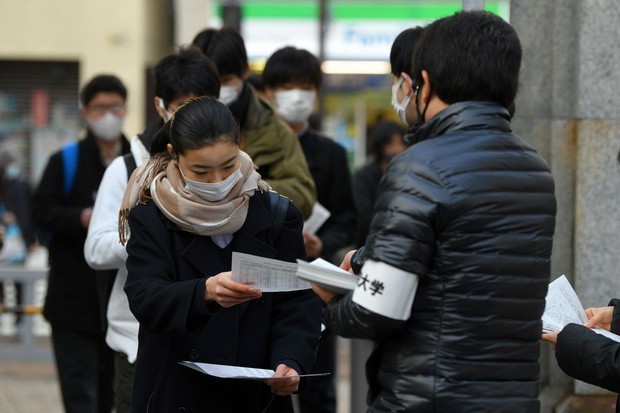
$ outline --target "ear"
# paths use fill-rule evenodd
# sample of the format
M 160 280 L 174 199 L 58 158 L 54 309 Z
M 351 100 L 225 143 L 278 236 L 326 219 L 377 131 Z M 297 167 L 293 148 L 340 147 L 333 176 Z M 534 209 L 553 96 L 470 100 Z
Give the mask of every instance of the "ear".
M 427 104 L 428 104 L 432 94 L 432 86 L 428 72 L 426 70 L 422 70 L 421 74 L 422 74 L 423 83 L 421 87 L 420 93 L 420 97 L 421 101 Z
M 246 63 L 246 67 L 244 72 L 241 77 L 242 80 L 245 81 L 246 81 L 250 73 L 250 68 L 249 63 Z
M 264 95 L 269 101 L 270 103 L 275 104 L 275 93 L 273 89 L 267 86 L 265 86 Z
M 154 102 L 155 108 L 157 112 L 161 118 L 166 119 L 166 115 L 164 111 L 164 110 L 161 109 L 160 104 L 161 98 L 159 97 L 154 97 Z
M 404 79 L 403 84 L 402 82 L 401 88 L 405 96 L 409 96 L 413 94 L 414 93 L 413 86 L 413 82 L 411 78 L 407 73 L 401 71 L 401 75 Z
M 171 144 L 169 142 L 166 147 L 168 151 L 172 158 L 176 160 L 177 158 L 176 154 Z

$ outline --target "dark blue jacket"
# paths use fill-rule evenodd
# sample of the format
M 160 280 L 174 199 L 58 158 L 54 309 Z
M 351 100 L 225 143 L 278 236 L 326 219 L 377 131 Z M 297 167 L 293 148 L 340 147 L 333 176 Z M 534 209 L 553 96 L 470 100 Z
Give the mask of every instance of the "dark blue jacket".
M 538 412 L 539 364 L 541 321 L 548 284 L 556 208 L 553 179 L 546 163 L 529 144 L 511 132 L 508 110 L 498 105 L 486 102 L 461 102 L 449 106 L 429 120 L 415 135 L 417 143 L 391 161 L 381 182 L 375 213 L 366 245 L 369 258 L 417 275 L 419 283 L 409 319 L 403 321 L 391 319 L 371 312 L 351 301 L 351 293 L 328 304 L 329 325 L 340 335 L 374 339 L 379 344 L 368 362 L 370 412 L 457 412 L 461 413 Z
M 249 211 L 244 224 L 227 248 L 221 249 L 208 237 L 181 231 L 161 213 L 153 202 L 132 208 L 129 219 L 131 234 L 127 247 L 128 255 L 127 265 L 128 276 L 125 288 L 131 309 L 140 323 L 138 358 L 136 362 L 132 408 L 133 412 L 261 412 L 270 400 L 270 388 L 263 382 L 212 378 L 177 364 L 184 360 L 221 364 L 274 369 L 283 361 L 301 373 L 309 371 L 320 332 L 321 303 L 311 290 L 287 293 L 264 293 L 261 298 L 223 309 L 216 303 L 206 304 L 204 298 L 206 278 L 231 269 L 232 251 L 289 261 L 304 257 L 304 247 L 301 233 L 302 219 L 298 209 L 289 203 L 286 219 L 277 239 L 272 240 L 274 221 L 270 211 L 268 194 L 257 192 L 250 200 Z M 272 412 L 292 412 L 290 397 L 278 397 Z

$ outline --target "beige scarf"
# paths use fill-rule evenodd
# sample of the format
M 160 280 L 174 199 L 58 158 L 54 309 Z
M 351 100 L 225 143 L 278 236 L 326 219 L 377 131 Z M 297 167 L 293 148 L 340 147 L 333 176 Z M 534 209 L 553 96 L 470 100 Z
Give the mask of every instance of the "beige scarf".
M 239 230 L 245 221 L 248 212 L 249 198 L 254 195 L 256 189 L 269 190 L 269 185 L 261 179 L 249 155 L 240 150 L 240 169 L 244 178 L 237 183 L 223 200 L 215 202 L 208 201 L 185 189 L 185 182 L 180 173 L 178 165 L 168 153 L 162 153 L 154 156 L 145 164 L 134 171 L 128 183 L 119 214 L 119 235 L 121 244 L 125 245 L 130 235 L 128 219 L 130 209 L 139 204 L 144 204 L 152 199 L 163 214 L 183 231 L 205 236 L 231 234 Z

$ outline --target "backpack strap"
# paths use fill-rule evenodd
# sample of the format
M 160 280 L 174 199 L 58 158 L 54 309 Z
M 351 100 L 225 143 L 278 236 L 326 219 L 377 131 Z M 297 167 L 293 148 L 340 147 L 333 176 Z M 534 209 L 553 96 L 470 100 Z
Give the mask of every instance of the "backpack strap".
M 136 161 L 135 158 L 131 152 L 129 152 L 123 156 L 123 160 L 124 160 L 127 171 L 127 175 L 128 179 L 130 178 L 133 172 L 137 167 Z
M 288 209 L 289 199 L 273 191 L 269 191 L 270 206 L 271 214 L 276 224 L 271 228 L 271 239 L 274 244 L 277 238 L 278 238 L 285 221 L 286 216 Z
M 63 177 L 63 193 L 66 198 L 72 190 L 76 174 L 78 161 L 79 150 L 79 146 L 77 140 L 66 145 L 62 149 Z

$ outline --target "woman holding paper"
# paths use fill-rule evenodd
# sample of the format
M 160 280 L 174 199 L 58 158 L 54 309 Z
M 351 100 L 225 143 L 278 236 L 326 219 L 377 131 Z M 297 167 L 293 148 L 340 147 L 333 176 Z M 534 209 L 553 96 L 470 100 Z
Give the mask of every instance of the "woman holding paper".
M 268 194 L 268 184 L 261 180 L 251 160 L 239 147 L 239 129 L 229 110 L 217 100 L 204 97 L 191 100 L 179 109 L 157 134 L 153 146 L 163 150 L 132 175 L 124 198 L 119 227 L 122 242 L 127 241 L 127 259 L 128 278 L 125 287 L 131 309 L 140 323 L 138 358 L 136 362 L 132 412 L 198 411 L 203 412 L 293 412 L 290 397 L 285 397 L 298 390 L 300 380 L 298 375 L 308 371 L 320 332 L 321 305 L 310 290 L 288 292 L 264 293 L 250 286 L 233 281 L 230 273 L 232 252 L 239 252 L 291 262 L 304 257 L 302 230 L 303 221 L 298 209 L 286 199 Z M 217 378 L 201 374 L 178 364 L 183 361 L 271 369 L 275 370 L 274 379 L 265 382 Z
M 612 299 L 607 307 L 589 308 L 585 310 L 588 320 L 585 325 L 573 324 L 568 324 L 559 332 L 546 333 L 541 336 L 543 340 L 549 342 L 556 351 L 556 359 L 560 368 L 568 375 L 574 378 L 606 389 L 615 392 L 620 392 L 620 344 L 589 329 L 597 326 L 616 334 L 620 334 L 620 300 Z M 616 412 L 620 412 L 620 403 L 617 403 Z

